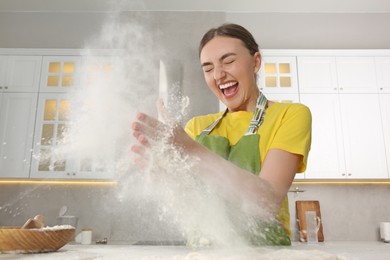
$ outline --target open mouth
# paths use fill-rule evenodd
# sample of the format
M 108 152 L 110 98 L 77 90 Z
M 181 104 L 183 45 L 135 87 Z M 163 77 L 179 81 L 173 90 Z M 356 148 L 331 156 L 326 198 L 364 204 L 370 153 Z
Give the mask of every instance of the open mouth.
M 238 89 L 238 82 L 234 81 L 235 82 L 230 82 L 223 84 L 219 85 L 219 87 L 222 92 L 224 96 L 228 98 L 234 96 L 236 93 Z

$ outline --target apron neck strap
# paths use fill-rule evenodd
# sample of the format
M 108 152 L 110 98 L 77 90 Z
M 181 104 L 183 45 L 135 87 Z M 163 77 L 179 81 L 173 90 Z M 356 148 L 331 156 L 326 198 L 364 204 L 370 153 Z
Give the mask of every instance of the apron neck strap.
M 260 93 L 256 103 L 256 107 L 253 113 L 253 115 L 249 126 L 245 134 L 246 135 L 256 134 L 258 129 L 262 123 L 264 118 L 265 112 L 267 105 L 267 100 L 263 93 Z
M 258 129 L 261 124 L 263 120 L 267 104 L 267 100 L 265 96 L 260 91 L 260 94 L 257 100 L 255 109 L 249 126 L 245 134 L 246 135 L 256 134 Z M 209 135 L 211 131 L 215 128 L 223 117 L 227 114 L 228 110 L 228 108 L 226 108 L 226 109 L 223 114 L 222 114 L 210 125 L 199 134 L 202 135 Z

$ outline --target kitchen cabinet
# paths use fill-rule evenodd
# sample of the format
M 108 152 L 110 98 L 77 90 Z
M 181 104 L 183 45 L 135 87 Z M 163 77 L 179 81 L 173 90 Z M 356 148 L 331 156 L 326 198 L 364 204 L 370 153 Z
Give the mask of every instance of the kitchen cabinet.
M 300 93 L 378 93 L 378 89 L 376 81 L 375 66 L 374 57 L 299 57 L 297 58 L 299 78 L 299 89 Z
M 32 152 L 34 125 L 37 100 L 37 93 L 0 93 L 0 168 L 0 178 L 29 178 L 30 164 Z
M 309 179 L 327 179 L 331 178 L 342 179 L 348 178 L 355 179 L 377 179 L 388 178 L 388 175 L 381 117 L 378 94 L 301 94 L 301 102 L 309 107 L 312 113 L 313 121 L 313 125 L 312 148 L 309 157 L 308 167 L 305 176 Z
M 34 92 L 38 92 L 39 84 L 40 72 L 42 60 L 42 56 L 12 56 L 2 55 L 0 58 L 0 92 L 22 92 L 27 93 Z
M 378 88 L 379 93 L 390 93 L 390 57 L 375 57 L 376 73 Z
M 296 58 L 294 57 L 270 57 L 264 56 L 263 58 L 261 67 L 257 79 L 260 90 L 265 94 L 287 94 L 298 95 L 298 83 L 297 79 Z
M 61 93 L 67 92 L 78 88 L 80 83 L 80 77 L 82 62 L 82 56 L 44 56 L 42 64 L 42 71 L 40 85 L 40 92 Z
M 299 89 L 299 93 L 339 93 L 337 82 L 336 60 L 335 57 L 298 57 L 297 60 L 298 67 Z
M 345 174 L 345 161 L 343 139 L 342 135 L 339 99 L 337 94 L 301 94 L 301 102 L 307 106 L 308 106 L 312 114 L 312 138 L 311 149 L 309 155 L 307 168 L 305 174 L 305 178 L 310 179 L 326 179 L 339 178 L 343 177 L 342 174 Z
M 39 97 L 34 139 L 34 154 L 31 167 L 30 178 L 46 178 L 65 179 L 69 178 L 86 179 L 109 179 L 113 177 L 113 173 L 109 173 L 103 161 L 98 161 L 93 158 L 87 158 L 75 151 L 71 150 L 70 146 L 63 146 L 65 133 L 69 124 L 69 115 L 71 104 L 69 97 L 66 93 L 41 93 Z
M 42 57 L 38 56 L 1 55 L 0 58 L 0 152 L 0 178 L 28 178 L 29 176 L 33 137 L 34 125 L 39 84 L 39 80 Z
M 381 94 L 380 97 L 381 114 L 382 118 L 383 126 L 384 141 L 386 149 L 387 161 L 387 165 L 389 176 L 390 174 L 390 94 Z
M 337 75 L 338 85 L 340 93 L 378 93 L 376 81 L 375 68 L 374 57 L 336 57 Z

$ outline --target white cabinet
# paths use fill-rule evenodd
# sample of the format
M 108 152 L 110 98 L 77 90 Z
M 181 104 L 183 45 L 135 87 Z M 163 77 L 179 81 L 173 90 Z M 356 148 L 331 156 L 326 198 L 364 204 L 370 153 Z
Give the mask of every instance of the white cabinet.
M 300 93 L 378 93 L 378 89 L 375 70 L 375 62 L 374 57 L 298 57 L 299 89 Z
M 345 166 L 344 148 L 341 124 L 341 120 L 339 102 L 339 98 L 337 94 L 301 94 L 301 103 L 305 104 L 311 110 L 312 116 L 312 140 L 311 149 L 309 155 L 307 168 L 305 174 L 305 178 L 310 179 L 324 179 L 341 178 L 346 171 Z
M 338 93 L 337 76 L 336 65 L 336 61 L 335 57 L 297 57 L 298 68 L 299 88 L 299 93 Z
M 315 179 L 343 178 L 360 179 L 377 179 L 388 178 L 388 175 L 379 101 L 379 96 L 374 94 L 301 94 L 301 102 L 305 104 L 311 109 L 313 118 L 313 126 L 312 149 L 309 156 L 308 168 L 306 172 L 306 178 Z
M 337 72 L 338 84 L 340 93 L 377 93 L 377 86 L 376 81 L 375 68 L 374 57 L 336 57 Z
M 390 93 L 390 57 L 375 57 L 376 72 L 378 88 L 379 89 L 379 93 Z
M 383 126 L 383 130 L 387 159 L 387 166 L 389 174 L 390 176 L 390 94 L 381 94 L 380 97 L 381 114 L 382 118 Z
M 34 154 L 31 167 L 30 178 L 54 178 L 101 179 L 109 179 L 113 177 L 113 172 L 108 173 L 107 164 L 102 160 L 98 161 L 91 157 L 86 158 L 85 155 L 81 155 L 77 149 L 73 151 L 72 146 L 62 146 L 66 130 L 69 125 L 69 115 L 71 103 L 67 94 L 62 93 L 41 93 L 39 97 L 34 139 Z
M 41 56 L 34 56 L 2 55 L 0 58 L 0 157 L 0 178 L 28 178 L 29 174 L 32 149 L 33 134 L 37 100 L 37 94 L 39 87 L 39 80 L 42 58 Z
M 56 93 L 67 92 L 73 90 L 79 86 L 80 81 L 81 63 L 82 59 L 81 56 L 47 56 L 43 58 L 41 79 L 40 84 L 40 92 L 45 92 Z
M 296 57 L 269 57 L 265 56 L 262 60 L 262 64 L 257 79 L 260 90 L 265 94 L 289 94 L 298 95 L 297 69 L 296 68 Z
M 4 55 L 0 57 L 0 92 L 37 92 L 39 87 L 39 80 L 42 58 L 41 56 L 10 56 Z
M 37 98 L 38 93 L 0 93 L 0 168 L 0 178 L 28 178 L 29 176 L 33 137 Z
M 347 95 L 340 95 L 341 112 L 343 125 L 344 144 L 346 152 L 346 159 L 347 175 L 352 178 L 388 178 L 386 159 L 380 108 L 378 94 L 349 94 Z

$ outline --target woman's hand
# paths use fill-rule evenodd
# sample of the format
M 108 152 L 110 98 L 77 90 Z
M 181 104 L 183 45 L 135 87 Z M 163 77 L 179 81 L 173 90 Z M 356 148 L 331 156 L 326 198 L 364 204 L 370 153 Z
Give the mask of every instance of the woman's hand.
M 136 115 L 136 121 L 132 123 L 132 127 L 133 135 L 138 142 L 138 144 L 134 144 L 131 148 L 132 152 L 136 153 L 138 157 L 135 164 L 144 166 L 148 159 L 146 151 L 151 148 L 151 146 L 158 144 L 158 145 L 165 144 L 171 145 L 175 148 L 180 150 L 188 154 L 194 152 L 194 148 L 201 146 L 189 137 L 182 128 L 166 110 L 161 99 L 159 99 L 157 103 L 157 107 L 159 114 L 166 123 L 160 121 L 153 117 L 141 112 Z

